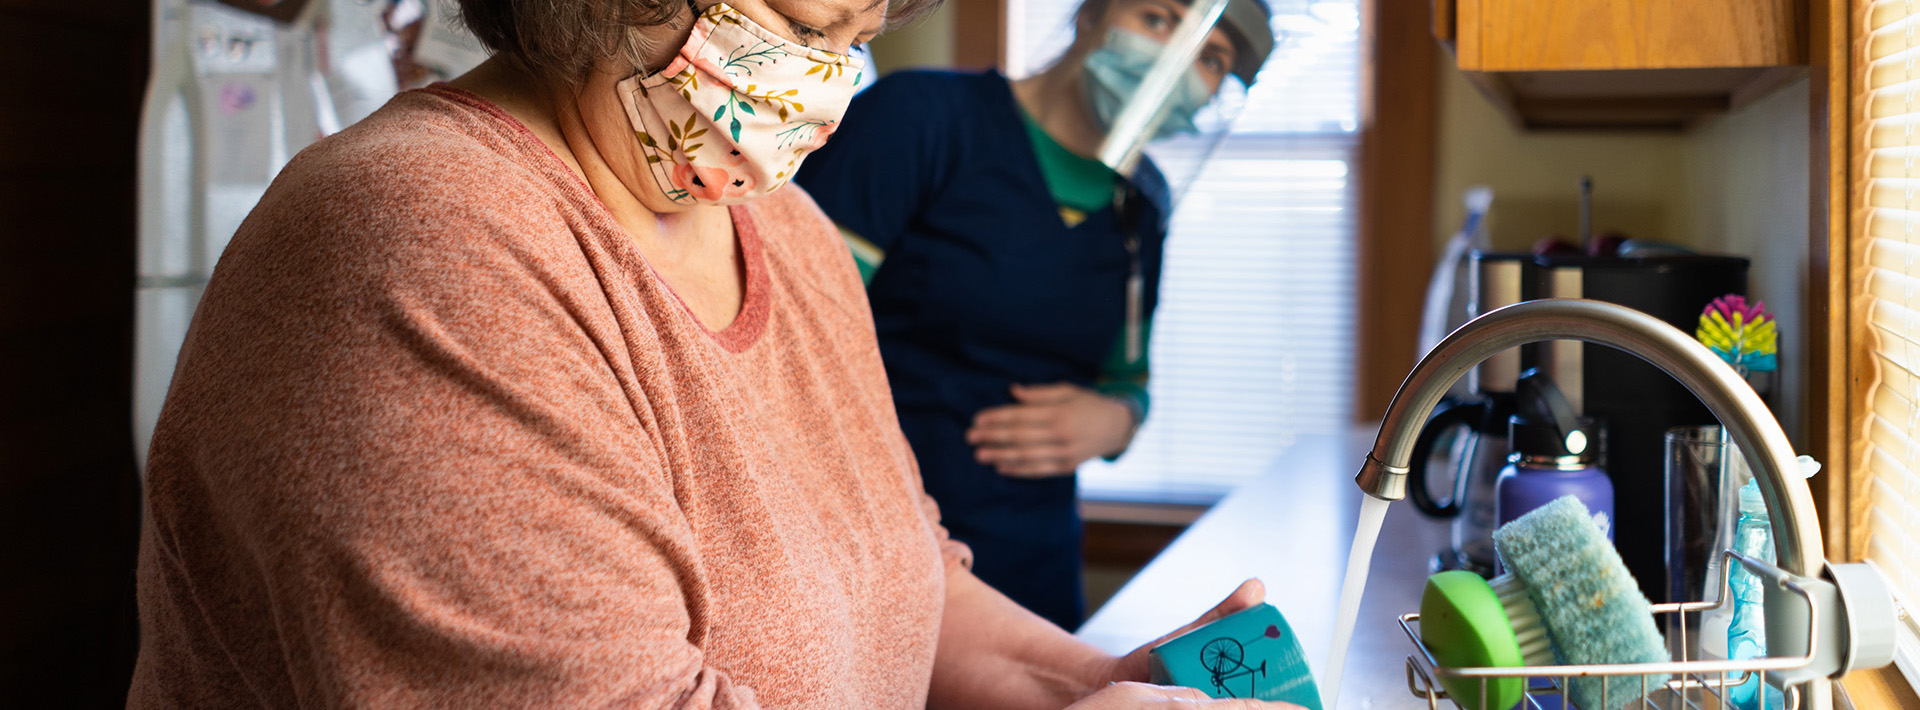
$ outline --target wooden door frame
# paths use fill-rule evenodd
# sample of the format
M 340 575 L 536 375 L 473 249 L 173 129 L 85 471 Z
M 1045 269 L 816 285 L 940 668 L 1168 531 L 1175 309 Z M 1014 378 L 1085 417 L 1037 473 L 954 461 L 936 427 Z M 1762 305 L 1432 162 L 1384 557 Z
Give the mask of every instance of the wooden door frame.
M 1857 0 L 1811 0 L 1808 9 L 1809 58 L 1812 65 L 1810 112 L 1810 206 L 1807 322 L 1809 359 L 1807 396 L 1811 453 L 1824 462 L 1823 472 L 1810 483 L 1819 504 L 1826 556 L 1835 561 L 1858 561 L 1866 554 L 1867 480 L 1855 480 L 1861 469 L 1856 464 L 1865 439 L 1853 410 L 1871 384 L 1869 354 L 1851 346 L 1868 328 L 1851 295 L 1854 280 L 1861 277 L 1852 245 L 1854 229 L 1865 227 L 1855 217 L 1857 195 L 1854 185 L 1864 167 L 1851 160 L 1857 143 L 1867 137 L 1856 133 L 1852 120 L 1861 103 L 1855 99 L 1856 87 L 1865 84 L 1854 68 Z M 1920 695 L 1895 666 L 1852 673 L 1842 681 L 1856 707 L 1920 707 Z
M 1433 0 L 1362 0 L 1363 77 L 1355 217 L 1358 239 L 1355 268 L 1356 352 L 1354 419 L 1361 422 L 1378 421 L 1418 356 L 1418 327 L 1434 256 L 1432 228 L 1437 148 L 1439 66 L 1444 54 L 1433 35 Z
M 1806 392 L 1809 452 L 1823 462 L 1823 473 L 1811 483 L 1818 499 L 1827 556 L 1839 560 L 1856 560 L 1865 551 L 1852 530 L 1849 435 L 1851 365 L 1847 350 L 1850 315 L 1848 305 L 1851 144 L 1850 0 L 1812 0 L 1808 9 L 1808 39 L 1811 68 L 1809 111 L 1810 176 L 1807 311 L 1808 382 Z
M 954 68 L 979 70 L 991 68 L 1005 69 L 1007 50 L 1007 17 L 1005 0 L 948 0 L 955 4 L 954 27 Z

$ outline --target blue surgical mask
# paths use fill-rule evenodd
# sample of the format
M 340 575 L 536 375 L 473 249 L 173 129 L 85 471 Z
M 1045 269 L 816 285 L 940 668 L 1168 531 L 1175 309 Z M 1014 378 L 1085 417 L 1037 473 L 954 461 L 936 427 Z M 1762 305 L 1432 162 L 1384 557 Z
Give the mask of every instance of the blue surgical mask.
M 1088 100 L 1095 116 L 1103 129 L 1108 129 L 1136 91 L 1162 51 L 1163 45 L 1149 38 L 1130 31 L 1115 29 L 1110 33 L 1105 45 L 1088 54 L 1083 64 Z M 1189 67 L 1168 98 L 1167 114 L 1152 139 L 1158 140 L 1177 135 L 1198 133 L 1194 118 L 1210 99 L 1210 93 L 1197 70 Z

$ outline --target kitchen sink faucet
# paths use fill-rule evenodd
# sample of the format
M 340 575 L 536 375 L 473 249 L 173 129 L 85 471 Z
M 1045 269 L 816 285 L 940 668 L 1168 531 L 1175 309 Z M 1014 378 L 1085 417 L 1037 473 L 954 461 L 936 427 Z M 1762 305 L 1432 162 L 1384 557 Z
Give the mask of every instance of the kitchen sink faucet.
M 1787 660 L 1770 666 L 1769 678 L 1782 687 L 1800 685 L 1801 708 L 1832 709 L 1832 685 L 1814 680 L 1840 677 L 1854 669 L 1877 668 L 1891 663 L 1897 616 L 1887 581 L 1876 568 L 1864 563 L 1827 562 L 1814 503 L 1787 437 L 1762 400 L 1730 366 L 1685 333 L 1645 313 L 1619 305 L 1580 299 L 1531 300 L 1492 311 L 1460 327 L 1428 352 L 1401 385 L 1383 419 L 1377 439 L 1354 481 L 1370 496 L 1391 501 L 1405 497 L 1409 462 L 1414 443 L 1428 417 L 1455 381 L 1485 359 L 1515 346 L 1550 340 L 1577 340 L 1613 347 L 1643 359 L 1681 382 L 1716 415 L 1748 460 L 1770 512 L 1778 570 L 1757 570 L 1766 583 L 1768 656 Z

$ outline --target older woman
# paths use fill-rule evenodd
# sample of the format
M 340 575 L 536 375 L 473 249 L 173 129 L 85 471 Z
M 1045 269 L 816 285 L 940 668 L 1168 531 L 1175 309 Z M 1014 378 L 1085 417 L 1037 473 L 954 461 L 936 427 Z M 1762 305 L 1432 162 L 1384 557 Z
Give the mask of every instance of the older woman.
M 453 84 L 409 93 L 292 161 L 230 243 L 198 311 L 153 443 L 139 574 L 142 646 L 130 707 L 918 708 L 924 706 L 1134 708 L 1194 698 L 1198 693 L 1111 681 L 1146 680 L 1144 655 L 1110 658 L 1020 609 L 969 574 L 967 549 L 945 537 L 896 423 L 859 277 L 834 229 L 801 191 L 776 189 L 837 124 L 860 66 L 840 52 L 929 4 L 921 0 L 751 0 L 691 7 L 674 0 L 461 0 L 467 22 L 498 56 Z M 1242 609 L 1261 595 L 1250 582 L 1208 615 Z

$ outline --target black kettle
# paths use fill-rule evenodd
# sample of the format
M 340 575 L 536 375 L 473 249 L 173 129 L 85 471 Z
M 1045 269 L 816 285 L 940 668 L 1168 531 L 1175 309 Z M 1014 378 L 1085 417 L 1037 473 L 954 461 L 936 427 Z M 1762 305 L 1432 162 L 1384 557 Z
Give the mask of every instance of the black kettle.
M 1472 401 L 1445 402 L 1429 419 L 1415 443 L 1409 468 L 1408 499 L 1424 514 L 1436 519 L 1452 519 L 1450 543 L 1435 555 L 1434 569 L 1467 569 L 1491 578 L 1495 568 L 1496 557 L 1491 536 L 1496 524 L 1494 485 L 1500 472 L 1507 464 L 1509 418 L 1516 412 L 1512 393 L 1493 393 Z M 1447 446 L 1444 454 L 1446 477 L 1429 476 L 1437 448 L 1444 442 Z M 1433 490 L 1435 479 L 1445 481 L 1446 498 L 1437 498 Z

